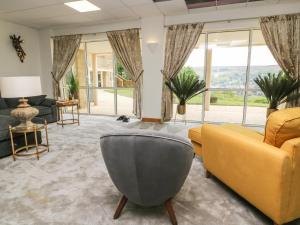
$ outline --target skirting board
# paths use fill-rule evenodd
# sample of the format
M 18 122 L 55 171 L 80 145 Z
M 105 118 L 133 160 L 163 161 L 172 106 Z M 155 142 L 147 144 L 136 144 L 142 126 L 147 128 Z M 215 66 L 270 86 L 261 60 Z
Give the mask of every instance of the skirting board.
M 142 118 L 142 121 L 145 122 L 150 122 L 161 123 L 161 119 L 159 118 Z

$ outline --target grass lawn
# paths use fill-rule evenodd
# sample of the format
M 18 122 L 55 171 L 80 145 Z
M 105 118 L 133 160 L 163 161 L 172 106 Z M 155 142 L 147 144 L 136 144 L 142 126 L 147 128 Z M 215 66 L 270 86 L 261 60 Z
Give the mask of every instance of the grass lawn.
M 242 95 L 237 95 L 235 92 L 231 91 L 218 91 L 212 93 L 212 97 L 216 97 L 217 98 L 217 102 L 215 103 L 211 103 L 211 105 L 238 106 L 243 106 L 244 104 L 244 96 Z M 248 99 L 248 106 L 261 107 L 265 107 L 268 105 L 266 100 L 264 96 L 249 96 Z M 126 88 L 122 89 L 118 89 L 117 92 L 118 95 L 132 98 L 133 94 L 133 89 L 131 88 Z M 191 99 L 188 103 L 189 104 L 193 104 L 197 105 L 202 104 L 202 95 L 198 95 Z M 114 93 L 114 90 L 105 90 L 105 91 L 110 93 Z M 177 98 L 174 96 L 175 103 L 178 103 Z

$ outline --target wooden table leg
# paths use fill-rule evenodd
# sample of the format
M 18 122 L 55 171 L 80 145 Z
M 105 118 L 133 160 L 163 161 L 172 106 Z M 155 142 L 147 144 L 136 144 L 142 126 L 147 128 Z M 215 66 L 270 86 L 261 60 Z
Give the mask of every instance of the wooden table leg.
M 120 201 L 113 217 L 113 219 L 118 219 L 122 211 L 128 200 L 124 195 L 123 195 Z
M 45 130 L 46 138 L 46 142 L 48 153 L 49 151 L 49 146 L 48 133 L 48 129 L 47 122 L 45 119 Z
M 176 225 L 178 224 L 177 221 L 174 210 L 172 206 L 171 199 L 168 200 L 164 203 L 166 204 L 164 204 L 169 216 L 170 220 L 172 224 L 172 225 Z
M 26 132 L 24 132 L 24 136 L 26 149 L 26 151 L 27 153 L 29 149 L 28 148 L 28 143 L 27 136 Z
M 14 161 L 16 161 L 15 151 L 14 142 L 12 131 L 12 127 L 10 126 L 9 125 L 9 129 L 11 141 L 12 155 Z
M 34 134 L 36 149 L 36 154 L 38 161 L 39 159 L 39 154 L 38 145 L 37 130 L 35 126 L 34 128 Z
M 80 116 L 79 109 L 79 104 L 77 104 L 77 115 L 78 123 L 78 127 L 80 125 L 79 114 Z
M 60 108 L 61 112 L 61 123 L 62 127 L 64 127 L 64 123 L 63 114 L 63 107 Z

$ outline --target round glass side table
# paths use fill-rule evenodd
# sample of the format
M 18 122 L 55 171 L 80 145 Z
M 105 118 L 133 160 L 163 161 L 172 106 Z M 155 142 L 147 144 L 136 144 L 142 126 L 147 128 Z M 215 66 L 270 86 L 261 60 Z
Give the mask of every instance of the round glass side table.
M 14 161 L 15 161 L 17 157 L 21 157 L 34 156 L 39 160 L 39 158 L 40 154 L 46 151 L 50 152 L 49 151 L 49 147 L 48 132 L 47 122 L 45 120 L 44 124 L 34 124 L 33 126 L 27 127 L 15 127 L 9 126 L 10 140 L 11 138 L 12 156 Z M 25 145 L 16 148 L 16 146 L 14 142 L 14 135 L 21 135 L 19 134 L 24 135 L 24 137 Z M 39 143 L 38 136 L 38 132 L 42 132 L 43 130 L 45 133 L 46 144 Z M 33 133 L 34 137 L 34 143 L 30 144 L 28 141 L 28 135 Z

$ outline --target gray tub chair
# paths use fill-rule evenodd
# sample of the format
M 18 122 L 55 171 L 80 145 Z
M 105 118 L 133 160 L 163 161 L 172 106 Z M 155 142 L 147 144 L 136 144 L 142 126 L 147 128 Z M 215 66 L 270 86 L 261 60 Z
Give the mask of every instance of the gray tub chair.
M 114 216 L 114 220 L 118 218 L 127 201 L 128 200 L 138 205 L 149 207 L 164 204 L 173 225 L 177 224 L 176 216 L 172 207 L 171 200 L 180 190 L 185 181 L 190 169 L 194 155 L 192 146 L 188 140 L 174 135 L 160 133 L 153 131 L 140 131 L 121 132 L 106 134 L 100 138 L 101 149 L 108 172 L 114 184 L 123 195 Z

